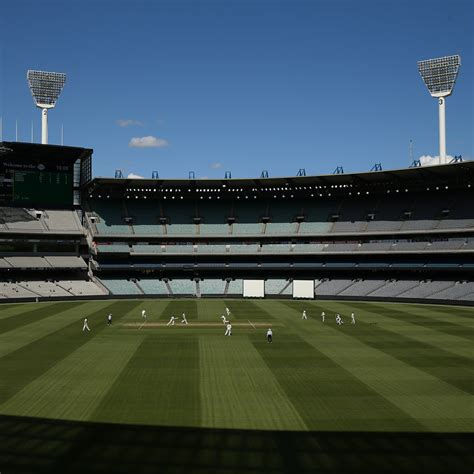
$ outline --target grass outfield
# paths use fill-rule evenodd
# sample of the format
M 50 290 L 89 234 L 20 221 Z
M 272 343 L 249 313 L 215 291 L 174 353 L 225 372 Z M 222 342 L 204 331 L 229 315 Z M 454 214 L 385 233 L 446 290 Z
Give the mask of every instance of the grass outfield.
M 104 453 L 103 435 L 116 443 L 110 425 L 125 438 L 122 449 L 146 433 L 148 437 L 139 446 L 148 446 L 154 438 L 153 449 L 134 461 L 144 472 L 153 453 L 161 453 L 154 462 L 164 464 L 171 472 L 190 472 L 191 467 L 201 466 L 201 472 L 341 472 L 342 468 L 381 471 L 389 452 L 400 463 L 393 472 L 419 465 L 421 454 L 431 473 L 450 465 L 444 472 L 458 472 L 467 462 L 466 441 L 474 430 L 472 395 L 474 390 L 472 343 L 474 334 L 474 308 L 388 303 L 286 301 L 285 300 L 111 300 L 0 305 L 0 472 L 51 472 L 58 462 L 65 463 L 80 432 L 103 447 L 102 454 L 112 463 L 116 473 L 127 464 L 118 448 L 109 459 Z M 232 310 L 233 337 L 224 337 L 224 326 L 219 321 L 226 305 Z M 186 313 L 189 325 L 165 326 L 171 314 Z M 265 335 L 267 327 L 273 327 L 274 344 L 267 344 Z M 164 460 L 171 449 L 182 454 L 170 462 Z M 295 439 L 302 440 L 292 451 L 296 457 L 290 461 L 288 451 Z M 335 325 L 334 312 L 341 312 L 345 325 Z M 82 333 L 82 319 L 87 316 L 91 332 Z M 217 448 L 231 449 L 231 454 L 216 457 Z M 237 448 L 220 443 L 234 436 Z M 113 313 L 113 326 L 106 327 L 106 314 Z M 141 309 L 147 309 L 147 323 L 142 326 Z M 350 324 L 349 312 L 356 312 L 356 326 Z M 57 431 L 70 433 L 68 445 Z M 95 457 L 88 464 L 89 471 L 99 465 Z M 81 449 L 94 449 L 81 437 Z M 43 443 L 30 431 L 41 430 Z M 319 316 L 324 309 L 327 321 L 323 325 Z M 341 445 L 353 456 L 345 459 Z M 301 320 L 301 312 L 306 309 L 309 319 Z M 421 450 L 411 450 L 422 439 Z M 204 448 L 199 440 L 208 439 Z

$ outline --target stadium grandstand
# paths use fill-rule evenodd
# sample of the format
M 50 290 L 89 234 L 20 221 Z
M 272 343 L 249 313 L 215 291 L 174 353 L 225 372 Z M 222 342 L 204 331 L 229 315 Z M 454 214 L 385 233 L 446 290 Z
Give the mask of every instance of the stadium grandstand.
M 313 291 L 305 295 L 311 298 L 426 301 L 468 304 L 474 302 L 474 225 L 473 204 L 474 163 L 462 161 L 444 165 L 362 173 L 251 179 L 148 179 L 92 178 L 92 149 L 4 142 L 0 146 L 2 151 L 0 224 L 2 280 L 0 286 L 0 300 L 127 297 L 201 297 L 244 296 L 244 281 L 264 281 L 264 296 L 287 298 L 295 296 L 295 281 L 313 281 Z
M 66 80 L 66 74 L 31 70 L 27 74 L 32 95 L 42 114 L 42 144 L 0 141 L 0 432 L 6 448 L 0 450 L 0 472 L 83 472 L 290 473 L 470 472 L 472 468 L 472 315 L 474 304 L 474 162 L 457 157 L 448 163 L 444 137 L 444 98 L 451 91 L 439 90 L 438 63 L 447 64 L 445 76 L 453 82 L 461 58 L 456 56 L 418 63 L 426 83 L 439 96 L 440 130 L 439 164 L 390 170 L 377 166 L 368 172 L 308 176 L 302 168 L 297 176 L 252 178 L 194 179 L 161 179 L 155 170 L 151 179 L 124 176 L 118 169 L 114 178 L 92 176 L 92 149 L 48 144 L 48 110 L 53 108 Z M 148 136 L 131 140 L 145 142 L 165 140 Z

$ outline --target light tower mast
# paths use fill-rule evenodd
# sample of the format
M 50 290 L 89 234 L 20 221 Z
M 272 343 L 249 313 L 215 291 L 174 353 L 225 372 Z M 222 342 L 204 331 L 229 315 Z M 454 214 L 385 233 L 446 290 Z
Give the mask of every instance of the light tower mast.
M 41 144 L 48 144 L 48 109 L 54 108 L 57 100 L 62 90 L 66 80 L 66 74 L 62 73 L 28 70 L 27 75 L 28 84 L 37 107 L 42 109 L 42 137 Z
M 461 60 L 460 55 L 453 55 L 439 58 L 421 61 L 418 62 L 418 69 L 432 97 L 438 98 L 439 108 L 439 150 L 440 164 L 444 164 L 447 162 L 446 155 L 446 132 L 445 109 L 445 98 L 451 94 L 456 80 Z

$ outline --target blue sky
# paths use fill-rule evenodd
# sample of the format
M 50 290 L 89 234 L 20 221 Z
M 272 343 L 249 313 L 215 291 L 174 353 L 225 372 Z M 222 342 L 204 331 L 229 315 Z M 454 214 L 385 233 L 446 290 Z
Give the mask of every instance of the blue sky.
M 300 167 L 310 174 L 332 173 L 338 164 L 347 172 L 368 170 L 378 161 L 387 169 L 409 166 L 409 140 L 413 140 L 413 156 L 435 156 L 438 152 L 438 127 L 437 102 L 430 97 L 418 73 L 417 60 L 460 53 L 463 65 L 453 95 L 447 99 L 447 153 L 473 158 L 473 3 L 469 1 L 300 1 L 243 0 L 185 1 L 41 1 L 3 0 L 0 19 L 0 114 L 3 118 L 3 140 L 15 140 L 15 120 L 19 121 L 19 141 L 30 141 L 31 120 L 35 121 L 35 141 L 40 141 L 40 111 L 34 107 L 26 81 L 27 69 L 62 71 L 69 75 L 56 109 L 49 114 L 50 143 L 60 143 L 60 127 L 64 125 L 65 145 L 93 147 L 95 176 L 113 176 L 115 169 L 148 177 L 156 169 L 162 177 L 187 177 L 190 169 L 199 177 L 221 177 L 230 170 L 233 177 L 258 177 L 264 168 L 272 176 L 295 175 Z

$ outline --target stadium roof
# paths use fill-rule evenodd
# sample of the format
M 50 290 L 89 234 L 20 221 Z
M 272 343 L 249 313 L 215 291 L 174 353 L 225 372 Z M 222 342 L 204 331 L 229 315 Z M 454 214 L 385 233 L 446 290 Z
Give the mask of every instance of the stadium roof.
M 308 186 L 326 188 L 353 187 L 361 187 L 382 188 L 388 186 L 401 186 L 406 185 L 411 187 L 424 186 L 433 183 L 460 185 L 468 183 L 474 184 L 474 161 L 469 161 L 442 165 L 418 167 L 394 170 L 312 176 L 262 178 L 197 179 L 148 179 L 106 178 L 102 177 L 94 178 L 87 186 L 88 190 L 105 188 L 118 192 L 127 190 L 131 188 L 189 188 L 204 191 L 208 188 L 222 187 L 252 189 L 291 187 L 291 188 Z
M 74 162 L 78 159 L 83 159 L 84 157 L 92 155 L 93 151 L 94 150 L 85 148 L 55 145 L 48 145 L 19 142 L 0 142 L 0 156 L 2 159 L 7 158 L 10 160 L 17 158 L 18 159 L 48 160 L 55 160 L 55 159 L 68 162 Z

